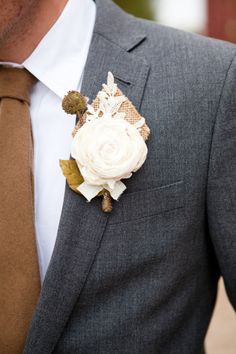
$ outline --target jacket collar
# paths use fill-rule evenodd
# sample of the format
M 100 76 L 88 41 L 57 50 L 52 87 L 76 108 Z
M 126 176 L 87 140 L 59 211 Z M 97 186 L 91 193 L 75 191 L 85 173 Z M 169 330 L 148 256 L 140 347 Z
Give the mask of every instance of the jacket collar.
M 75 193 L 66 186 L 64 204 L 55 247 L 42 289 L 38 304 L 32 320 L 27 339 L 24 354 L 39 353 L 47 354 L 52 353 L 69 319 L 75 305 L 79 300 L 80 293 L 83 289 L 104 234 L 109 216 L 101 211 L 101 198 L 95 198 L 91 203 L 87 203 L 83 197 Z M 108 71 L 112 71 L 121 89 L 131 100 L 138 110 L 140 107 L 149 70 L 149 66 L 145 60 L 133 54 L 133 50 L 143 42 L 146 37 L 136 20 L 122 11 L 109 0 L 96 0 L 97 14 L 95 26 L 84 75 L 82 93 L 93 99 L 107 76 Z
M 114 43 L 122 48 L 127 51 L 130 51 L 146 39 L 146 33 L 140 26 L 140 22 L 137 21 L 133 16 L 129 15 L 122 10 L 110 0 L 96 0 L 97 8 L 97 20 L 95 26 L 94 32 L 99 34 L 109 41 Z

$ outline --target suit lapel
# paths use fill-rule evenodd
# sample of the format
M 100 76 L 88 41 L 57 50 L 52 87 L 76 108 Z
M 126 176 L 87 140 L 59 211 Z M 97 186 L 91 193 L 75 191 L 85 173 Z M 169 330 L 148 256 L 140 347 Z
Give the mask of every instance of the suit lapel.
M 40 297 L 29 331 L 24 353 L 47 354 L 52 352 L 58 341 L 82 290 L 99 248 L 106 226 L 107 220 L 109 216 L 101 211 L 101 199 L 97 198 L 88 204 L 83 197 L 73 192 L 66 186 L 64 202 L 56 243 L 52 257 L 42 289 Z M 118 38 L 111 38 L 113 30 L 111 24 L 115 21 L 120 20 L 120 26 L 130 26 L 130 18 L 107 0 L 97 0 L 97 18 L 92 42 L 84 74 L 82 90 L 83 94 L 91 98 L 95 97 L 102 84 L 106 79 L 108 71 L 112 71 L 120 88 L 131 100 L 138 109 L 141 103 L 144 87 L 146 83 L 149 67 L 146 63 L 129 52 L 144 39 L 144 35 L 137 31 L 127 39 L 127 32 Z

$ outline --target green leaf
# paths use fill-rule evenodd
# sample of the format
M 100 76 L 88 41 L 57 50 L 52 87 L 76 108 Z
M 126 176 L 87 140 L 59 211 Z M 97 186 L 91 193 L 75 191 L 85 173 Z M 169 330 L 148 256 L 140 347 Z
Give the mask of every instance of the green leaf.
M 80 172 L 75 160 L 60 160 L 59 162 L 64 176 L 65 176 L 66 179 L 68 184 L 73 191 L 80 194 L 78 190 L 77 191 L 78 186 L 84 182 L 84 180 Z
M 84 181 L 83 177 L 82 176 L 75 160 L 59 160 L 59 162 L 60 166 L 70 188 L 75 192 L 79 194 L 81 194 L 78 190 L 79 185 L 83 183 Z M 104 188 L 98 195 L 98 196 L 102 196 L 105 194 L 106 190 Z

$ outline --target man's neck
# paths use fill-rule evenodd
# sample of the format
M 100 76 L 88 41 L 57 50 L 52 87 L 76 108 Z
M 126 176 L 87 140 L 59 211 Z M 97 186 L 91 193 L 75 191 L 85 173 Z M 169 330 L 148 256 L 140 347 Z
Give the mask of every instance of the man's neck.
M 4 61 L 16 63 L 20 64 L 24 62 L 34 50 L 42 39 L 50 29 L 57 20 L 61 14 L 68 0 L 55 0 L 51 1 L 45 0 L 41 0 L 38 7 L 31 15 L 27 22 L 23 24 L 19 24 L 19 27 L 14 30 L 9 36 L 6 41 L 0 44 L 0 61 Z

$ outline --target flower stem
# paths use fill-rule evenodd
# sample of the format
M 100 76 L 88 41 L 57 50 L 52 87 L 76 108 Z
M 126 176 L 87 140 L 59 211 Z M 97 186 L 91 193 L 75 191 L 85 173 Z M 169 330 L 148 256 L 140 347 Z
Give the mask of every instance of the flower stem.
M 107 191 L 105 191 L 103 195 L 102 206 L 102 208 L 103 212 L 108 213 L 112 212 L 113 207 L 112 204 L 112 199 L 110 193 Z

